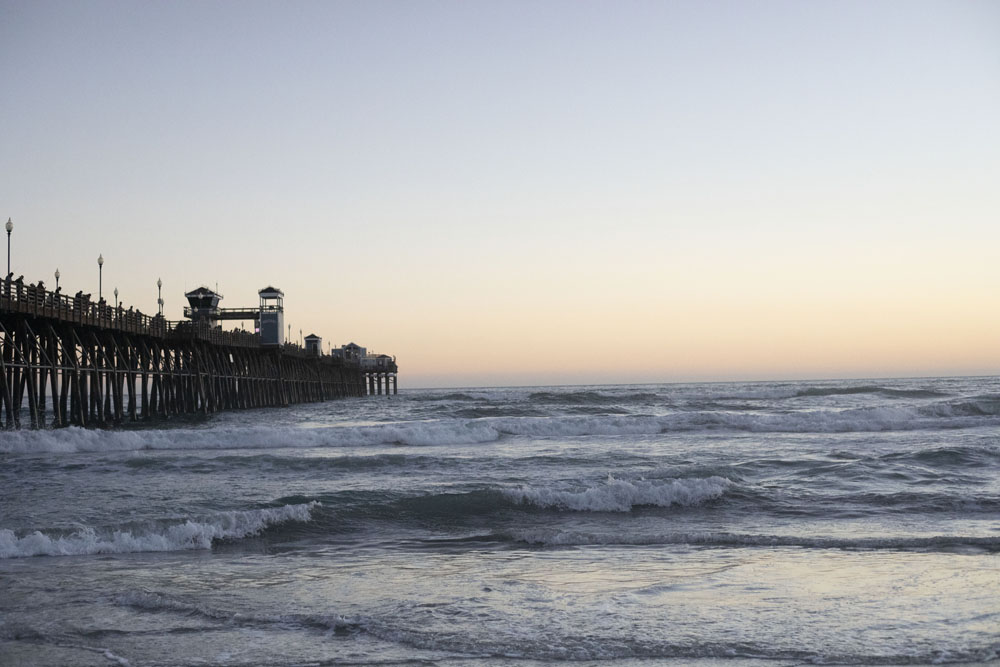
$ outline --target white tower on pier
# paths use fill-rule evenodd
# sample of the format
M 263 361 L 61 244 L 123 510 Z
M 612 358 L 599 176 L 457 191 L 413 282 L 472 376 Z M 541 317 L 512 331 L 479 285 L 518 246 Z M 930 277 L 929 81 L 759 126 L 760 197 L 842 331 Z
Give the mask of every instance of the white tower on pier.
M 285 331 L 283 317 L 283 292 L 277 288 L 269 286 L 258 291 L 260 299 L 260 313 L 259 320 L 261 345 L 268 346 L 279 346 L 284 344 L 284 337 Z

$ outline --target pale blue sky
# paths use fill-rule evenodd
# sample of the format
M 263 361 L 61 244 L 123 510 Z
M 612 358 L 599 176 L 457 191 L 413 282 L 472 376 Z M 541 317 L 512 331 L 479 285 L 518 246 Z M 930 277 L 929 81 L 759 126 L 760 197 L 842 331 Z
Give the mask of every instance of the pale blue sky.
M 1000 2 L 13 2 L 0 4 L 0 184 L 0 216 L 14 218 L 14 270 L 34 281 L 60 267 L 66 290 L 96 290 L 96 255 L 105 255 L 105 282 L 147 313 L 155 310 L 155 280 L 164 277 L 169 317 L 179 317 L 182 289 L 218 282 L 229 306 L 256 302 L 256 289 L 271 282 L 285 289 L 289 322 L 339 344 L 352 340 L 398 355 L 413 385 L 969 372 L 1000 373 L 998 303 L 1000 231 Z M 629 351 L 618 366 L 585 358 L 609 345 Z

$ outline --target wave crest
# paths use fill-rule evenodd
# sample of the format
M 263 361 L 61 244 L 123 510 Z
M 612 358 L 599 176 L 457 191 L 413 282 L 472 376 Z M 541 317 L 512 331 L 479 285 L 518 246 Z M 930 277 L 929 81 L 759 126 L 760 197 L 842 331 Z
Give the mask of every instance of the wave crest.
M 819 397 L 862 394 L 878 394 L 893 398 L 939 398 L 948 396 L 949 394 L 938 391 L 926 389 L 897 389 L 875 385 L 861 385 L 845 387 L 813 387 L 797 391 L 791 396 L 796 397 Z
M 662 507 L 695 505 L 721 497 L 734 484 L 730 480 L 720 477 L 650 481 L 645 480 L 629 481 L 617 479 L 610 475 L 604 484 L 581 491 L 561 491 L 550 489 L 522 489 L 505 490 L 503 495 L 515 502 L 545 508 L 555 508 L 579 511 L 610 512 L 626 512 L 637 506 L 655 506 Z
M 36 531 L 19 538 L 11 529 L 0 529 L 0 559 L 39 556 L 59 556 L 210 549 L 214 540 L 239 539 L 257 535 L 271 526 L 289 521 L 307 522 L 311 520 L 311 512 L 321 504 L 315 501 L 304 504 L 254 510 L 221 512 L 206 518 L 175 523 L 140 533 L 127 530 L 99 531 L 85 525 L 70 535 L 52 536 Z

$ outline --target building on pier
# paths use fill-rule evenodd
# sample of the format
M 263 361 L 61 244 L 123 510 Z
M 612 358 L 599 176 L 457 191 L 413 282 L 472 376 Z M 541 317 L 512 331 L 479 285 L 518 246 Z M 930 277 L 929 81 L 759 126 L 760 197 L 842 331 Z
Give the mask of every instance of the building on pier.
M 219 302 L 223 299 L 223 295 L 203 286 L 184 294 L 190 303 L 184 310 L 184 315 L 200 326 L 216 328 L 221 320 L 234 321 L 253 321 L 254 331 L 260 335 L 260 346 L 277 346 L 284 345 L 283 292 L 279 289 L 269 286 L 258 291 L 260 301 L 258 307 L 229 308 L 220 308 Z
M 348 361 L 360 362 L 367 354 L 367 349 L 352 342 L 338 348 L 331 349 L 331 356 Z
M 386 372 L 394 365 L 395 361 L 392 356 L 384 354 L 378 354 L 376 355 L 367 355 L 361 358 L 361 368 L 365 371 L 379 371 Z
M 315 356 L 322 356 L 322 338 L 314 334 L 310 334 L 304 338 L 306 352 Z
M 185 309 L 185 315 L 196 321 L 206 321 L 210 327 L 214 327 L 218 324 L 220 311 L 219 302 L 224 296 L 204 286 L 202 286 L 183 295 L 188 299 L 189 308 Z
M 283 292 L 277 288 L 269 286 L 257 291 L 260 298 L 259 327 L 262 346 L 280 346 L 284 344 L 284 334 L 285 330 L 283 316 Z

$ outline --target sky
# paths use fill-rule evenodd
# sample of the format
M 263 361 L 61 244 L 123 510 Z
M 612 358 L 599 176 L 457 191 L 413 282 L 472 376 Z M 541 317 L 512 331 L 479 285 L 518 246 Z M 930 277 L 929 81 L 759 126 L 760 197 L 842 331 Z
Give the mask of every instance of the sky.
M 98 292 L 98 254 L 103 254 L 103 288 L 145 313 L 156 312 L 156 279 L 162 278 L 167 318 L 180 319 L 186 289 L 217 285 L 227 307 L 257 304 L 257 289 L 274 284 L 285 292 L 286 323 L 338 346 L 352 341 L 398 358 L 401 387 L 1000 374 L 1000 3 L 989 1 L 575 1 L 151 2 L 0 0 L 0 218 L 12 218 L 11 270 L 52 287 L 58 267 L 64 292 Z

